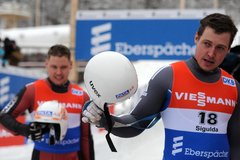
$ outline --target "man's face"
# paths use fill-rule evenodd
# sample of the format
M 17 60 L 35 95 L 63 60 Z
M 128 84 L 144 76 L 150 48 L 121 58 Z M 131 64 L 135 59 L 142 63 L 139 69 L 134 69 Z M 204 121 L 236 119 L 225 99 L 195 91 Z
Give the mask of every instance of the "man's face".
M 50 79 L 54 84 L 58 85 L 62 85 L 66 83 L 68 79 L 68 77 L 70 70 L 72 67 L 72 61 L 69 61 L 67 57 L 63 56 L 61 57 L 55 56 L 51 56 L 49 60 L 48 58 L 46 61 L 46 67 L 48 71 L 48 75 Z
M 208 27 L 206 27 L 201 37 L 198 37 L 197 33 L 196 32 L 195 38 L 195 42 L 197 46 L 196 48 L 195 57 L 200 67 L 205 71 L 211 71 L 218 67 L 222 62 L 225 56 L 230 50 L 229 46 L 230 38 L 230 33 L 228 32 L 220 34 L 216 34 L 212 28 Z

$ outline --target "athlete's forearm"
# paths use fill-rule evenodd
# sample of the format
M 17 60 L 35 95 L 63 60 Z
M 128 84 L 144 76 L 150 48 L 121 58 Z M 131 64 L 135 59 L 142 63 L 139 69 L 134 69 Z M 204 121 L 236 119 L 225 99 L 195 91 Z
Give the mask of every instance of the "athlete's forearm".
M 90 125 L 89 123 L 85 123 L 81 122 L 81 149 L 84 160 L 93 160 L 94 158 L 94 151 L 93 138 L 91 132 Z
M 0 123 L 2 126 L 13 134 L 16 135 L 28 136 L 29 134 L 29 132 L 28 125 L 20 123 L 21 122 L 18 122 L 15 118 L 10 115 L 6 113 L 0 113 Z
M 133 137 L 138 135 L 144 131 L 143 129 L 138 129 L 131 126 L 124 127 L 125 124 L 129 124 L 137 121 L 137 119 L 133 116 L 129 114 L 128 115 L 124 115 L 120 117 L 119 117 L 112 115 L 111 114 L 111 118 L 113 126 L 111 132 L 114 135 L 120 137 L 126 138 Z M 104 118 L 102 118 L 100 122 L 100 128 L 103 128 L 108 131 L 108 124 L 106 119 Z M 140 124 L 142 123 L 136 123 L 135 126 L 144 128 L 147 127 Z

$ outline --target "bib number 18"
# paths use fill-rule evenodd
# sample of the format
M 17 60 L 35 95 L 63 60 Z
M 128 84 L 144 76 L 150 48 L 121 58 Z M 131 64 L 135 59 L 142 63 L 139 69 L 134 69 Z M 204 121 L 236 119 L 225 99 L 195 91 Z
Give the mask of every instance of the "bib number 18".
M 198 116 L 199 118 L 200 116 L 200 124 L 205 124 L 206 122 L 211 125 L 215 125 L 217 122 L 217 114 L 213 113 L 210 113 L 206 114 L 206 112 L 200 112 Z

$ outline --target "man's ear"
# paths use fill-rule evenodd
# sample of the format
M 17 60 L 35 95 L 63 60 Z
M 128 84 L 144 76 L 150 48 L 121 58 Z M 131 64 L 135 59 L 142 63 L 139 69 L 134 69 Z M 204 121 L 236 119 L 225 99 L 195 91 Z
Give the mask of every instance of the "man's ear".
M 70 64 L 70 69 L 72 69 L 73 61 L 71 59 Z
M 45 67 L 48 68 L 48 59 L 46 59 L 45 62 Z
M 198 32 L 196 32 L 194 40 L 194 41 L 196 45 L 199 39 Z

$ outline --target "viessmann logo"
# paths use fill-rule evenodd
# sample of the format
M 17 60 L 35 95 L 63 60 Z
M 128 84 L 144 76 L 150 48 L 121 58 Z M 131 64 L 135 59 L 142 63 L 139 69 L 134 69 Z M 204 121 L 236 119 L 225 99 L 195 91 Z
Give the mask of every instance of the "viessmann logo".
M 207 96 L 206 93 L 202 92 L 193 93 L 181 92 L 175 92 L 175 97 L 176 95 L 177 100 L 196 101 L 198 106 L 204 106 L 202 107 L 206 106 L 207 103 L 218 104 L 223 105 L 230 106 L 234 107 L 236 105 L 236 101 L 235 100 L 219 97 L 215 97 Z
M 82 105 L 78 103 L 74 103 L 64 102 L 60 102 L 57 100 L 52 100 L 55 101 L 58 103 L 59 103 L 66 108 L 78 109 L 82 109 Z M 47 101 L 37 101 L 38 106 L 39 106 L 45 102 Z M 40 114 L 46 114 L 46 115 L 49 113 L 45 113 L 43 112 Z

